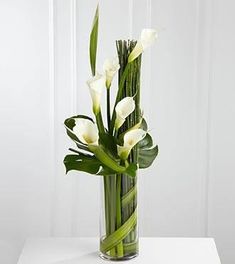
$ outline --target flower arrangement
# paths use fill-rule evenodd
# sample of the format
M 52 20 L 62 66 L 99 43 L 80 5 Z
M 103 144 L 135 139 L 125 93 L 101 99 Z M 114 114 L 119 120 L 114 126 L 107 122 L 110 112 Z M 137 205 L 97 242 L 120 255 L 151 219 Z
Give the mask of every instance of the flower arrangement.
M 132 40 L 120 40 L 116 41 L 117 52 L 118 56 L 113 59 L 109 59 L 104 62 L 103 69 L 103 74 L 96 71 L 96 60 L 98 36 L 99 10 L 98 5 L 97 7 L 90 35 L 90 63 L 92 76 L 87 82 L 92 100 L 92 104 L 95 121 L 90 117 L 83 115 L 77 115 L 66 119 L 64 123 L 68 135 L 76 145 L 76 149 L 68 148 L 73 153 L 68 155 L 64 158 L 64 162 L 66 169 L 66 173 L 72 170 L 81 171 L 91 174 L 103 176 L 104 202 L 104 233 L 101 234 L 100 243 L 100 249 L 102 257 L 110 259 L 130 259 L 138 254 L 137 209 L 137 170 L 147 168 L 152 164 L 158 153 L 158 146 L 153 146 L 153 141 L 148 131 L 147 125 L 140 107 L 140 86 L 141 58 L 143 51 L 151 45 L 156 40 L 156 31 L 152 29 L 146 29 L 142 30 L 141 35 L 138 41 Z M 112 112 L 111 109 L 110 92 L 112 88 L 113 78 L 118 72 L 118 88 Z M 107 121 L 105 126 L 101 105 L 102 94 L 104 89 L 106 90 L 106 117 Z

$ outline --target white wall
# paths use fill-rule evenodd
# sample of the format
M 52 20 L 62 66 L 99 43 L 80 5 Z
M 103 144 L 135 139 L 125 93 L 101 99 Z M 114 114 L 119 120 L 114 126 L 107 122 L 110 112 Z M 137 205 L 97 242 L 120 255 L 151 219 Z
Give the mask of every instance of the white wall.
M 117 38 L 137 37 L 142 27 L 157 27 L 159 32 L 159 38 L 155 46 L 144 54 L 142 99 L 144 111 L 149 122 L 152 133 L 160 148 L 160 153 L 155 165 L 139 174 L 140 232 L 143 236 L 214 236 L 223 262 L 227 264 L 234 263 L 235 258 L 234 227 L 235 210 L 233 205 L 235 182 L 234 178 L 235 166 L 233 161 L 235 100 L 235 80 L 234 67 L 235 62 L 234 1 L 224 0 L 159 0 L 117 1 L 101 0 L 100 5 L 101 13 L 99 59 L 100 68 L 105 57 L 111 57 L 115 52 L 113 42 Z M 0 0 L 1 47 L 0 52 L 0 119 L 2 123 L 0 135 L 1 156 L 0 207 L 0 263 L 15 263 L 26 236 L 98 236 L 99 200 L 99 178 L 79 173 L 73 173 L 64 177 L 63 157 L 71 143 L 67 138 L 63 126 L 63 120 L 68 116 L 78 113 L 91 114 L 89 94 L 85 82 L 89 75 L 88 52 L 88 38 L 96 0 L 77 1 L 73 0 L 40 0 L 28 1 Z
M 208 234 L 215 237 L 219 248 L 221 251 L 221 256 L 225 263 L 234 263 L 235 259 L 235 243 L 234 239 L 235 235 L 235 207 L 234 203 L 235 199 L 235 162 L 234 155 L 235 141 L 234 137 L 235 133 L 235 75 L 235 49 L 234 51 L 235 41 L 234 13 L 235 1 L 217 1 L 214 2 L 213 11 L 213 17 L 211 60 L 210 103 L 209 135 L 208 142 L 209 146 L 208 172 Z
M 19 1 L 0 0 L 0 7 L 0 47 L 0 118 L 1 122 L 0 141 L 0 245 L 0 263 L 15 263 L 26 236 L 46 236 L 50 235 L 51 217 L 51 170 L 53 165 L 51 157 L 51 130 L 49 86 L 48 31 L 48 1 L 44 0 L 38 1 L 23 0 Z

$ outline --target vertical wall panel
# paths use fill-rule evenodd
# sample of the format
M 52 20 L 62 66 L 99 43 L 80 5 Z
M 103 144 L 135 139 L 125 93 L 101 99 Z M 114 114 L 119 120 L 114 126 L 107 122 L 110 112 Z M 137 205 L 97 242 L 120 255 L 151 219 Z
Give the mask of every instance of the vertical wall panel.
M 48 17 L 48 0 L 36 1 L 23 0 L 19 1 L 9 0 L 1 0 L 0 5 L 0 29 L 1 33 L 0 68 L 1 75 L 0 80 L 0 119 L 1 123 L 0 140 L 0 244 L 0 263 L 9 264 L 16 263 L 18 255 L 26 237 L 35 236 L 50 236 L 51 186 L 51 173 L 52 169 L 50 127 L 51 118 L 49 114 L 50 110 L 49 81 Z
M 209 181 L 208 234 L 215 237 L 222 258 L 222 262 L 226 264 L 232 264 L 235 260 L 235 230 L 234 226 L 235 220 L 235 208 L 234 204 L 235 198 L 235 168 L 234 155 L 235 141 L 234 137 L 235 133 L 235 127 L 234 123 L 235 117 L 235 53 L 234 49 L 235 45 L 235 38 L 234 15 L 235 5 L 234 1 L 228 1 L 214 0 L 213 28 L 212 57 L 211 66 L 211 84 L 210 105 L 209 148 L 210 152 L 209 159 Z
M 54 55 L 55 59 L 54 76 L 54 125 L 54 144 L 55 148 L 54 152 L 55 158 L 54 188 L 53 203 L 54 201 L 52 220 L 52 230 L 54 235 L 64 236 L 73 235 L 74 233 L 75 210 L 74 208 L 77 203 L 75 195 L 76 176 L 73 172 L 66 176 L 63 160 L 69 146 L 73 144 L 66 135 L 63 123 L 66 118 L 75 114 L 76 104 L 76 66 L 75 47 L 76 43 L 75 39 L 76 35 L 75 28 L 76 23 L 75 18 L 76 6 L 73 0 L 68 1 L 60 0 L 56 0 L 54 3 Z
M 197 34 L 196 34 L 198 19 L 197 10 L 197 1 L 169 1 L 152 1 L 152 26 L 159 28 L 159 37 L 156 44 L 151 52 L 151 79 L 150 86 L 146 89 L 151 95 L 151 100 L 143 103 L 151 105 L 148 118 L 150 125 L 150 129 L 156 139 L 160 149 L 159 156 L 156 162 L 148 171 L 141 173 L 143 178 L 141 182 L 141 188 L 144 188 L 144 203 L 143 208 L 144 222 L 143 231 L 144 235 L 161 236 L 201 236 L 201 199 L 200 195 L 201 181 L 200 175 L 197 175 L 197 161 L 198 155 L 195 151 L 198 142 L 197 129 L 197 108 L 195 78 L 196 61 L 195 52 L 197 49 Z
M 91 77 L 89 63 L 89 36 L 93 18 L 95 11 L 97 2 L 93 0 L 87 1 L 77 1 L 77 5 L 76 9 L 77 13 L 76 20 L 77 21 L 76 26 L 77 53 L 76 57 L 77 61 L 77 90 L 76 105 L 74 110 L 74 114 L 82 114 L 92 116 L 91 104 L 88 87 L 86 81 Z M 76 199 L 74 206 L 74 210 L 76 211 L 76 216 L 74 224 L 74 235 L 83 236 L 98 236 L 99 218 L 99 177 L 95 177 L 81 172 L 76 172 L 76 183 L 74 191 Z

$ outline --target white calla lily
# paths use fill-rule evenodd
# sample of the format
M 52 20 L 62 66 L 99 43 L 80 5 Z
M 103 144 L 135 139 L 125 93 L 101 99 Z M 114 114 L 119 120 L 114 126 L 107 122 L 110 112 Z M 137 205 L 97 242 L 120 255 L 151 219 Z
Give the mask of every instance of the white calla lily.
M 93 104 L 93 111 L 96 116 L 99 113 L 100 109 L 100 102 L 103 89 L 105 86 L 105 76 L 98 73 L 94 76 L 94 77 L 87 81 L 87 83 L 89 87 L 90 92 Z
M 118 57 L 116 57 L 112 59 L 106 59 L 103 66 L 103 69 L 105 73 L 106 77 L 106 85 L 107 89 L 109 89 L 111 85 L 111 83 L 115 74 L 116 74 L 120 67 L 120 66 L 119 62 Z
M 91 120 L 83 118 L 76 118 L 75 121 L 75 125 L 73 128 L 73 132 L 82 143 L 88 145 L 98 145 L 98 139 L 99 139 L 97 126 Z
M 140 41 L 142 45 L 144 50 L 153 44 L 157 37 L 157 31 L 154 29 L 143 29 L 141 33 Z
M 143 29 L 141 33 L 140 39 L 138 40 L 136 45 L 130 54 L 128 58 L 128 61 L 129 63 L 136 59 L 144 50 L 153 44 L 157 37 L 157 31 L 154 29 Z
M 118 144 L 117 148 L 118 154 L 121 159 L 126 160 L 128 157 L 132 148 L 140 141 L 146 136 L 146 131 L 145 131 L 142 129 L 135 129 L 128 131 L 124 136 L 124 142 L 123 146 L 119 146 Z
M 126 97 L 117 103 L 117 104 L 115 108 L 116 113 L 115 128 L 115 129 L 119 129 L 123 124 L 124 123 L 126 118 L 134 111 L 135 107 L 135 102 L 133 98 L 134 97 Z

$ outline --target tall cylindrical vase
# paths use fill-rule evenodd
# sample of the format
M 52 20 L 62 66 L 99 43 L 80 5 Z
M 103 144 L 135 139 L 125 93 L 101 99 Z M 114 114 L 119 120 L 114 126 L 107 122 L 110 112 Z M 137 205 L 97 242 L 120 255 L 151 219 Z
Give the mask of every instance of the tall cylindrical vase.
M 106 176 L 103 178 L 102 189 L 102 206 L 100 224 L 100 254 L 102 258 L 113 260 L 125 260 L 130 259 L 138 255 L 138 237 L 137 214 L 137 178 L 132 178 L 126 175 L 120 174 Z
M 103 191 L 102 200 L 103 207 L 101 219 L 101 227 L 100 250 L 101 257 L 112 260 L 123 260 L 130 259 L 138 255 L 138 236 L 137 213 L 137 177 L 133 177 L 123 174 L 116 174 L 114 175 L 104 176 L 102 187 Z M 141 123 L 140 96 L 140 79 L 141 57 L 140 56 L 132 62 L 128 64 L 128 56 L 136 45 L 136 41 L 126 41 L 118 40 L 116 43 L 120 66 L 119 73 L 119 90 L 120 100 L 125 97 L 133 97 L 135 101 L 135 110 L 128 117 L 125 122 L 119 130 L 117 136 L 118 140 L 122 140 L 124 133 L 133 127 Z M 132 150 L 126 162 L 129 162 L 138 164 L 138 146 L 135 146 Z

